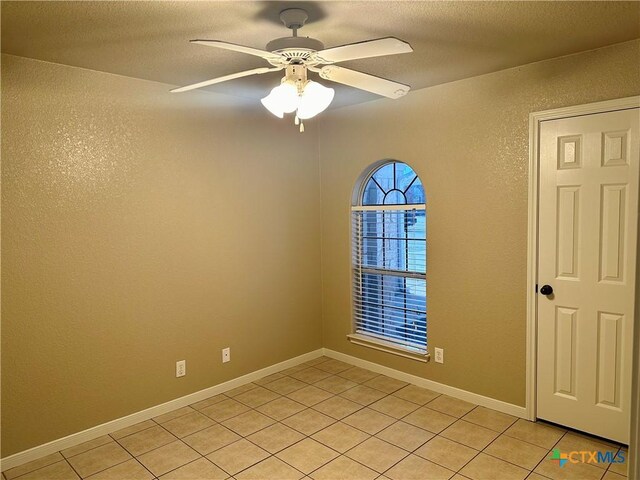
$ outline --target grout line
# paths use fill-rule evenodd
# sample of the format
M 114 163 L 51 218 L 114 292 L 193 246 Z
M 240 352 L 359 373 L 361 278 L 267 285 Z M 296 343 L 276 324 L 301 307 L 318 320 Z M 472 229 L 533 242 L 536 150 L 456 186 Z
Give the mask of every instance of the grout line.
M 156 425 L 158 425 L 157 423 L 150 419 L 149 421 L 150 421 L 155 424 L 155 425 L 151 425 L 142 429 L 129 434 L 123 436 L 118 439 L 113 437 L 113 434 L 118 432 L 113 432 L 107 435 L 111 437 L 112 440 L 119 443 L 119 441 L 117 441 L 139 433 L 147 430 L 150 428 L 152 428 Z M 143 422 L 138 422 L 141 423 L 145 423 Z
M 176 438 L 180 440 L 189 436 L 195 434 L 212 427 L 216 424 L 222 424 L 212 418 L 201 412 L 197 410 L 194 410 L 199 414 L 214 422 L 214 425 L 208 425 L 193 431 L 180 437 L 176 434 L 172 432 L 162 424 L 157 424 L 162 428 L 167 431 Z M 238 415 L 238 416 L 243 414 L 248 412 L 244 412 Z M 167 423 L 169 422 L 164 422 Z
M 140 460 L 138 460 L 138 458 L 134 456 L 133 459 L 147 471 L 151 474 L 153 478 L 157 478 L 156 477 Z
M 116 440 L 112 438 L 112 441 L 128 453 L 132 457 L 123 461 L 112 465 L 102 470 L 93 473 L 87 477 L 83 477 L 76 471 L 79 477 L 83 479 L 99 473 L 109 469 L 127 462 L 132 459 L 133 459 L 139 463 L 155 478 L 155 475 L 150 471 L 139 461 L 137 457 L 130 452 L 126 447 L 122 445 Z M 93 450 L 100 447 L 96 447 L 87 451 Z M 149 429 L 144 429 L 140 431 L 148 430 Z M 74 455 L 71 459 L 78 455 Z M 153 428 L 152 426 L 148 428 Z M 86 453 L 85 451 L 81 453 Z M 102 446 L 107 444 L 103 444 Z M 140 432 L 135 432 L 138 433 Z M 127 437 L 122 437 L 125 438 Z M 143 452 L 146 453 L 148 452 Z
M 83 477 L 74 469 L 80 478 L 85 479 L 97 474 L 105 471 L 111 468 L 122 464 L 130 460 L 131 460 L 131 458 L 127 458 L 127 459 L 109 466 L 100 470 L 93 472 L 89 475 L 87 477 Z M 132 458 L 136 458 L 134 457 L 132 456 Z
M 505 459 L 492 454 L 486 451 L 489 446 L 495 442 L 499 438 L 504 434 L 484 426 L 475 424 L 472 422 L 466 422 L 489 430 L 494 433 L 498 433 L 498 435 L 493 439 L 484 447 L 471 459 L 464 465 L 461 469 L 482 453 L 483 454 L 502 461 L 509 464 L 525 470 L 529 472 L 527 476 L 534 471 L 528 468 Z M 463 444 L 459 442 L 455 442 L 476 450 L 475 448 L 468 445 Z M 541 461 L 547 456 L 545 455 Z M 448 439 L 454 442 L 455 440 Z M 462 420 L 462 418 L 459 419 Z
M 197 410 L 193 408 L 189 405 L 185 406 L 167 413 L 150 419 L 151 420 L 158 424 L 162 424 L 159 422 L 155 420 L 155 419 L 168 414 L 174 412 L 182 410 L 192 410 L 196 411 Z M 167 423 L 168 422 L 184 416 L 191 413 L 193 413 L 189 411 L 180 414 L 161 423 Z
M 628 468 L 626 468 L 627 472 L 626 471 L 627 475 L 625 475 L 625 478 L 628 477 L 628 472 L 629 468 L 628 467 L 628 450 L 625 455 L 624 465 Z M 608 467 L 606 468 L 606 472 L 612 471 L 610 472 L 618 475 L 622 475 L 609 469 L 614 465 L 613 463 L 609 463 Z M 614 457 L 614 459 L 616 458 L 623 449 L 625 447 L 620 447 L 616 453 Z
M 275 453 L 272 453 L 258 445 L 245 436 L 241 438 L 261 449 L 269 454 L 269 456 L 255 463 L 254 463 L 238 472 L 233 475 L 236 475 L 244 471 L 271 457 L 275 457 L 279 460 L 298 471 L 303 475 L 305 475 L 304 473 L 288 463 L 284 460 L 276 456 L 278 452 L 279 453 L 294 445 L 299 443 L 309 437 L 305 437 L 282 449 Z
M 540 466 L 553 450 L 560 442 L 565 436 L 567 432 L 565 431 L 559 439 L 554 443 L 552 447 L 548 449 L 547 455 L 540 460 L 533 470 L 534 471 Z
M 145 454 L 163 447 L 168 444 L 174 442 L 175 440 L 179 440 L 179 438 L 171 432 L 168 430 L 161 424 L 156 423 L 156 426 L 161 428 L 162 429 L 174 438 L 174 439 L 167 443 L 153 448 L 147 451 L 141 453 L 137 456 L 141 456 Z M 121 446 L 126 450 L 126 449 L 122 444 Z M 154 428 L 156 427 L 152 427 L 150 428 Z
M 64 456 L 61 456 L 63 457 L 59 460 L 44 466 L 35 469 L 21 474 L 13 478 L 12 480 L 18 480 L 26 475 L 36 472 L 62 462 L 67 463 L 70 468 L 77 474 L 79 478 L 82 478 Z M 3 478 L 7 479 L 6 478 L 3 471 Z
M 533 470 L 505 459 L 492 454 L 485 451 L 492 442 L 488 445 L 482 450 L 479 452 L 481 453 L 506 463 L 517 467 L 521 469 L 523 469 L 529 472 L 528 476 L 531 472 L 532 474 Z M 545 459 L 546 455 L 538 462 L 539 463 Z M 536 468 L 538 464 L 534 467 L 534 469 Z
M 114 441 L 114 439 L 108 434 L 105 435 L 97 438 L 84 443 L 89 443 L 94 441 L 105 436 L 109 437 L 109 441 L 106 442 L 87 449 L 85 450 L 72 455 L 67 456 L 63 452 L 64 450 L 68 450 L 75 447 L 71 447 L 68 449 L 61 450 L 58 452 L 63 458 L 68 459 L 78 456 L 106 445 Z M 82 445 L 83 444 L 81 444 L 76 446 L 76 447 Z
M 108 441 L 102 444 L 94 446 L 78 453 L 71 455 L 68 456 L 63 453 L 64 450 L 69 450 L 66 448 L 53 453 L 59 453 L 62 458 L 63 459 L 67 459 L 75 457 L 84 453 L 88 452 L 112 442 L 113 440 L 114 439 L 110 439 L 110 441 Z M 70 448 L 74 448 L 84 444 L 80 444 Z M 88 443 L 94 441 L 92 440 L 88 442 L 82 442 L 84 443 Z M 109 434 L 104 436 L 109 436 L 110 438 Z M 102 437 L 97 437 L 100 438 Z
M 79 478 L 83 478 L 79 473 L 68 460 L 68 459 L 64 458 L 66 459 L 64 460 L 67 464 L 78 477 Z
M 456 473 L 458 473 L 474 460 L 476 458 L 480 455 L 480 453 L 482 452 L 478 451 L 471 458 L 458 469 Z
M 516 437 L 507 433 L 508 429 L 502 433 L 510 438 L 512 438 L 527 443 L 527 444 L 535 446 L 539 448 L 548 448 L 533 443 L 518 437 Z M 525 419 L 520 419 L 529 423 L 536 423 Z M 566 430 L 560 438 L 561 439 L 566 434 Z M 552 445 L 554 446 L 558 443 L 557 442 Z M 550 452 L 553 447 L 551 447 Z
M 199 458 L 195 459 L 177 467 L 170 470 L 161 474 L 161 476 L 167 475 L 167 474 L 175 471 L 183 467 L 191 464 L 202 459 L 204 459 L 208 461 L 213 464 L 213 462 L 210 462 L 206 457 L 201 455 Z M 137 462 L 139 463 L 148 471 L 152 474 L 154 478 L 156 478 L 154 474 L 148 470 L 141 462 Z
M 17 480 L 25 475 L 35 472 L 42 469 L 61 462 L 62 461 L 66 461 L 66 458 L 61 454 L 61 458 L 58 460 L 47 465 L 42 466 L 29 471 L 23 473 L 17 476 L 12 478 L 12 480 Z M 3 476 L 6 475 L 2 471 Z M 59 453 L 61 452 L 53 452 L 55 453 Z M 7 478 L 6 476 L 3 478 Z M 16 468 L 18 467 L 13 467 Z

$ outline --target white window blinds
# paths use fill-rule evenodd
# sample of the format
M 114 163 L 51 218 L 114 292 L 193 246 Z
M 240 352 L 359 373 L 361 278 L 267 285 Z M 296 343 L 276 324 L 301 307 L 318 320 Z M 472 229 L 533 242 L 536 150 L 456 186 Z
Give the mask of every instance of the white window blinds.
M 426 211 L 423 205 L 376 205 L 352 207 L 352 243 L 353 287 L 355 332 L 385 340 L 421 352 L 426 352 L 427 342 L 426 327 Z

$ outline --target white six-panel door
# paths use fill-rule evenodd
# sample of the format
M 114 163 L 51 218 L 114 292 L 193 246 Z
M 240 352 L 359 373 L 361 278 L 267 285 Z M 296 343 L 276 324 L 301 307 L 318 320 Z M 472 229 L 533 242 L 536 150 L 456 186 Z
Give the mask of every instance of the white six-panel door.
M 638 108 L 541 122 L 540 131 L 538 277 L 538 288 L 551 287 L 554 293 L 545 295 L 539 292 L 537 298 L 537 417 L 624 443 L 629 443 L 632 348 L 633 337 L 639 170 L 639 112 Z

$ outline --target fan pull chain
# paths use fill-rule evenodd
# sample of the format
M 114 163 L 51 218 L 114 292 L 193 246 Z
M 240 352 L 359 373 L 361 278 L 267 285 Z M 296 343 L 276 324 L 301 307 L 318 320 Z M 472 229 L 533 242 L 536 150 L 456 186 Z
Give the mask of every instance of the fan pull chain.
M 300 124 L 300 120 L 296 114 L 294 121 L 295 125 L 299 125 Z
M 300 133 L 302 133 L 306 130 L 304 130 L 304 125 L 301 121 L 300 124 Z

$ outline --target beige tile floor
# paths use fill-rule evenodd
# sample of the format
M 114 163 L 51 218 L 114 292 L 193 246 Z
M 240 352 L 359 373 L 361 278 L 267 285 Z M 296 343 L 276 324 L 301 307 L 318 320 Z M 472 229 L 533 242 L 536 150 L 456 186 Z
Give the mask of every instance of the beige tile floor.
M 65 479 L 118 480 L 159 479 L 163 480 L 266 479 L 280 480 L 310 478 L 315 480 L 382 479 L 401 480 L 424 479 L 487 480 L 510 479 L 582 479 L 625 480 L 626 465 L 569 464 L 561 468 L 549 458 L 554 447 L 564 451 L 582 450 L 619 451 L 618 446 L 549 425 L 530 422 L 427 390 L 332 359 L 322 357 L 222 394 L 4 472 L 4 480 L 61 480 Z

